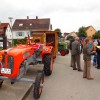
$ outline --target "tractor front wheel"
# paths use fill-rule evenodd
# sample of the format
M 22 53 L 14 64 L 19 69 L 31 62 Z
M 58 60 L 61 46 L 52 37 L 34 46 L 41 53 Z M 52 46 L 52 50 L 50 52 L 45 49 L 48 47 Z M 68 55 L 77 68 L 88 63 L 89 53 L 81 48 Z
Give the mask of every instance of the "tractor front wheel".
M 33 94 L 35 99 L 39 99 L 41 95 L 43 87 L 44 86 L 40 86 L 43 85 L 44 79 L 44 73 L 42 72 L 38 72 L 36 78 L 34 85 L 34 93 Z
M 67 48 L 66 50 L 66 54 L 69 54 L 69 50 Z
M 48 54 L 44 55 L 44 74 L 47 76 L 51 75 L 53 68 L 53 58 L 52 54 Z

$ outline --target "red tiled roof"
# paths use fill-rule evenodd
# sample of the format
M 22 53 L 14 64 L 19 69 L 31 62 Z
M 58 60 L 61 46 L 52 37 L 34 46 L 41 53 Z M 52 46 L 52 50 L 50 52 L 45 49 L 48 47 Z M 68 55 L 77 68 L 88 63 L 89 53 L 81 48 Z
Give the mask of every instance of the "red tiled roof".
M 89 27 L 85 27 L 85 30 L 87 30 L 92 26 L 87 26 Z
M 10 24 L 8 23 L 0 23 L 0 28 L 3 28 L 8 26 Z
M 96 29 L 91 25 L 92 26 L 84 27 L 86 31 L 91 27 L 96 31 Z
M 65 33 L 63 34 L 67 34 L 67 35 L 71 33 Z
M 28 30 L 37 29 L 47 29 L 48 31 L 50 24 L 50 19 L 48 18 L 46 19 L 16 19 L 12 28 L 12 30 L 27 30 L 30 29 Z M 22 26 L 19 25 L 22 24 Z
M 4 34 L 4 28 L 7 28 L 9 24 L 10 23 L 0 23 L 0 34 Z

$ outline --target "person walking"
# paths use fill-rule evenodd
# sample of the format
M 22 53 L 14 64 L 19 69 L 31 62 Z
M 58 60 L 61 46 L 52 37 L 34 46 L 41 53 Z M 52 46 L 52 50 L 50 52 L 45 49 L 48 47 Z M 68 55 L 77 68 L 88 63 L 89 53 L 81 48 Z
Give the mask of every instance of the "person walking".
M 84 67 L 83 74 L 83 78 L 87 78 L 89 80 L 93 80 L 93 77 L 92 79 L 90 71 L 91 65 L 91 55 L 95 53 L 97 51 L 91 51 L 90 46 L 90 38 L 86 38 L 85 43 L 83 47 L 83 53 Z
M 73 70 L 77 70 L 78 68 L 78 71 L 82 71 L 80 64 L 80 56 L 81 52 L 79 38 L 77 37 L 75 37 L 75 40 L 72 44 L 72 54 L 73 66 Z M 76 65 L 77 63 L 77 67 L 76 69 Z

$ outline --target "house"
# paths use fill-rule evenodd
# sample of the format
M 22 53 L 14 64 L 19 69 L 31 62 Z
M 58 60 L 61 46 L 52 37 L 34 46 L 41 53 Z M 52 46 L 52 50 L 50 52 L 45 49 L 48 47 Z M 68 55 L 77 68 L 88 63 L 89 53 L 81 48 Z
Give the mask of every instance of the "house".
M 96 33 L 96 29 L 92 26 L 87 26 L 89 27 L 85 27 L 87 35 L 87 37 L 91 37 Z
M 28 34 L 31 38 L 33 33 L 31 32 L 36 31 L 42 30 L 45 31 L 52 30 L 52 26 L 50 22 L 50 18 L 47 18 L 39 19 L 37 15 L 35 19 L 29 19 L 29 17 L 28 15 L 26 19 L 16 19 L 14 23 L 12 28 L 13 36 L 14 39 L 22 39 L 28 36 Z
M 77 37 L 77 32 L 74 32 L 74 31 L 70 33 L 70 36 Z
M 4 42 L 9 42 L 11 45 L 12 39 L 12 35 L 11 28 L 9 23 L 0 23 L 0 43 L 3 47 L 3 45 L 6 46 L 8 44 L 6 43 Z M 7 39 L 7 40 L 6 41 L 6 39 Z
M 77 37 L 77 32 L 73 32 L 75 31 L 68 33 L 64 33 L 64 36 L 65 40 L 66 40 L 68 36 Z
M 66 37 L 71 33 L 64 33 L 63 36 L 66 40 Z
M 78 37 L 77 36 L 77 32 L 73 32 L 75 31 L 71 32 L 68 36 Z

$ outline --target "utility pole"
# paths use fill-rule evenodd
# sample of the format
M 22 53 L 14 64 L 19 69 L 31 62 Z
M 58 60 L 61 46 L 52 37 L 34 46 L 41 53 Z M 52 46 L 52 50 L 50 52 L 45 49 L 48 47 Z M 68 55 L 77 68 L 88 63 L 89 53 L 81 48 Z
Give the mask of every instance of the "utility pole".
M 13 17 L 8 17 L 8 18 L 10 21 L 11 28 L 12 36 L 12 47 L 13 45 L 13 37 L 12 26 L 12 21 Z

